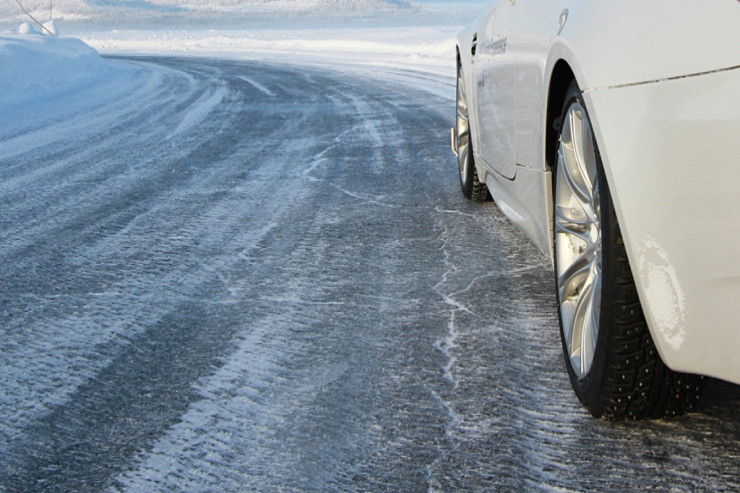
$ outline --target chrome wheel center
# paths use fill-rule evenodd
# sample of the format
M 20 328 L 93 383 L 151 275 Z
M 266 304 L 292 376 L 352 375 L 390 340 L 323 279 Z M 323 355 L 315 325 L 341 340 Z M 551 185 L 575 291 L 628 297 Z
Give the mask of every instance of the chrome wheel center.
M 564 119 L 559 147 L 555 186 L 555 243 L 556 269 L 559 306 L 565 341 L 572 368 L 580 379 L 585 377 L 592 366 L 599 329 L 599 321 L 601 309 L 602 253 L 602 239 L 600 197 L 597 176 L 596 155 L 591 126 L 584 108 L 575 102 L 568 110 Z

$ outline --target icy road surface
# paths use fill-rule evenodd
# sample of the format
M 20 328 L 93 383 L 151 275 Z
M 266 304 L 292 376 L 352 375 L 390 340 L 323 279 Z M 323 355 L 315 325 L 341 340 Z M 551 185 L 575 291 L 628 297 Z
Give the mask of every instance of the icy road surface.
M 0 122 L 0 491 L 362 491 L 665 490 L 738 490 L 740 486 L 738 387 L 713 381 L 698 412 L 674 421 L 612 424 L 590 419 L 574 400 L 562 362 L 548 263 L 493 205 L 474 205 L 461 198 L 447 137 L 452 118 L 453 79 L 414 81 L 413 74 L 376 74 L 193 59 L 117 60 L 126 70 L 78 96 L 68 95 Z

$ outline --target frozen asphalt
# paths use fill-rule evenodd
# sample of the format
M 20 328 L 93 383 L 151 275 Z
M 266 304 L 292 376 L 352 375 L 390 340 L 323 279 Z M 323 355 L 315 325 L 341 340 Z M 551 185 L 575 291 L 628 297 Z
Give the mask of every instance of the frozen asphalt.
M 412 74 L 378 74 L 211 60 L 162 58 L 124 61 L 120 78 L 29 110 L 25 117 L 0 122 L 0 492 L 139 491 L 627 491 L 737 491 L 740 487 L 740 388 L 711 380 L 699 410 L 678 420 L 616 424 L 593 420 L 576 404 L 562 363 L 548 261 L 491 205 L 468 204 L 458 191 L 455 164 L 446 143 L 454 105 L 431 88 L 453 91 L 451 79 L 414 84 Z

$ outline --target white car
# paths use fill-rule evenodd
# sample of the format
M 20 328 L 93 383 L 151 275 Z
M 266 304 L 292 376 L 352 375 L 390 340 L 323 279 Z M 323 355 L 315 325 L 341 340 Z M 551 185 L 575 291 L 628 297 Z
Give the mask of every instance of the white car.
M 457 122 L 452 131 L 452 146 L 458 160 L 462 192 L 468 198 L 479 202 L 492 196 L 502 211 L 553 261 L 563 349 L 570 380 L 580 401 L 594 416 L 612 419 L 663 417 L 683 413 L 697 402 L 703 374 L 740 384 L 740 172 L 740 0 L 620 0 L 503 0 L 492 3 L 474 24 L 459 34 L 457 53 Z

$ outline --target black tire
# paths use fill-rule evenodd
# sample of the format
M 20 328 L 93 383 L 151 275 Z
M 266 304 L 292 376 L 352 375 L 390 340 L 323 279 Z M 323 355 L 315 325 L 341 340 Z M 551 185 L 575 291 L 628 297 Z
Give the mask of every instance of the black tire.
M 475 164 L 474 155 L 469 122 L 469 114 L 467 108 L 467 100 L 464 89 L 462 65 L 458 64 L 457 91 L 457 112 L 456 119 L 458 159 L 458 167 L 462 194 L 468 199 L 475 202 L 486 202 L 490 197 L 489 192 L 485 184 L 480 181 Z
M 568 90 L 560 120 L 562 128 L 566 126 L 568 113 L 581 111 L 586 116 L 580 121 L 587 123 L 595 157 L 596 188 L 593 201 L 600 209 L 594 208 L 601 220 L 589 225 L 600 229 L 599 254 L 595 264 L 601 273 L 600 281 L 592 280 L 592 294 L 599 288 L 600 296 L 592 295 L 593 311 L 585 310 L 580 330 L 574 326 L 580 323 L 578 314 L 581 309 L 578 303 L 572 304 L 576 309 L 568 311 L 565 294 L 571 292 L 580 295 L 578 288 L 570 289 L 566 282 L 576 283 L 586 276 L 585 272 L 569 277 L 576 269 L 558 265 L 558 258 L 571 259 L 584 250 L 567 251 L 566 237 L 572 242 L 575 235 L 568 237 L 568 219 L 563 216 L 569 214 L 580 217 L 577 213 L 567 212 L 565 207 L 558 208 L 558 200 L 562 204 L 569 191 L 559 192 L 559 180 L 562 191 L 566 187 L 564 175 L 570 171 L 553 172 L 553 189 L 555 218 L 555 272 L 561 337 L 567 370 L 574 390 L 579 400 L 593 416 L 610 420 L 657 418 L 677 416 L 691 409 L 698 400 L 702 384 L 702 377 L 674 372 L 663 363 L 651 336 L 639 300 L 597 145 L 592 133 L 584 99 L 577 85 L 573 83 Z M 583 356 L 573 358 L 578 337 L 582 346 L 588 346 L 584 341 L 595 342 L 590 368 L 574 367 L 587 358 Z M 569 131 L 560 128 L 554 164 L 566 168 L 566 158 L 562 157 L 569 147 L 565 147 L 563 135 Z M 593 325 L 597 319 L 595 337 L 585 339 L 580 335 L 589 323 Z M 569 346 L 564 319 L 570 323 L 567 334 L 576 334 Z M 557 246 L 560 233 L 562 246 Z M 571 127 L 581 130 L 585 125 Z

